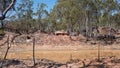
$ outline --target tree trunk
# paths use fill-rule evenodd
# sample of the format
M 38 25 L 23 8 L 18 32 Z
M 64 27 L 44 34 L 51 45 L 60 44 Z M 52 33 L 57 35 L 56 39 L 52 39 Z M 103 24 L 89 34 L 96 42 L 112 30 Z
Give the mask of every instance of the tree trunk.
M 0 68 L 2 68 L 4 62 L 7 56 L 9 50 L 11 46 L 11 42 L 9 38 L 9 37 L 8 35 L 7 44 L 7 49 L 3 59 L 0 65 Z

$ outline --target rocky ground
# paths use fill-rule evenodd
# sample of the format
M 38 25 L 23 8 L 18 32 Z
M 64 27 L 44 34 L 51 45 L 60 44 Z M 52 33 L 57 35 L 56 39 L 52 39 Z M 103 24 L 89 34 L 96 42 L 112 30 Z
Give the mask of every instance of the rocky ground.
M 38 45 L 45 46 L 43 45 L 52 46 L 77 46 L 90 45 L 94 45 L 92 43 L 95 41 L 90 41 L 86 42 L 86 37 L 85 37 L 82 35 L 76 36 L 72 36 L 70 39 L 70 36 L 64 35 L 58 35 L 50 34 L 40 33 L 39 31 L 37 32 L 36 32 L 32 34 L 26 35 L 28 34 L 18 35 L 14 33 L 8 32 L 6 32 L 6 35 L 2 38 L 4 39 L 0 40 L 0 45 L 4 45 L 4 44 L 7 40 L 8 34 L 11 41 L 11 39 L 14 39 L 13 42 L 15 44 L 23 44 L 32 43 L 32 39 L 35 38 L 35 44 Z M 113 45 L 117 45 L 120 44 L 120 39 L 117 39 L 116 43 L 115 41 Z M 106 45 L 107 44 L 103 44 L 104 42 L 105 41 L 101 41 L 102 45 Z
M 109 57 L 100 58 L 99 62 L 97 58 L 93 59 L 86 59 L 82 60 L 78 59 L 71 59 L 67 62 L 63 64 L 63 63 L 54 62 L 54 61 L 46 59 L 42 59 L 38 60 L 37 61 L 34 66 L 32 60 L 24 60 L 10 59 L 4 60 L 3 65 L 3 67 L 1 68 L 120 68 L 120 59 L 113 56 Z M 2 61 L 3 60 L 0 61 L 1 63 Z

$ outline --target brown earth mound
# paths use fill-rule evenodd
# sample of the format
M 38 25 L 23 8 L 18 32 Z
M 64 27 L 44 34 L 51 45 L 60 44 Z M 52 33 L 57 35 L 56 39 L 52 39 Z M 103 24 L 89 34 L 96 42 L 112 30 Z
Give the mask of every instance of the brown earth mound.
M 42 45 L 57 46 L 71 46 L 86 45 L 91 45 L 92 42 L 95 42 L 93 41 L 89 41 L 91 42 L 86 43 L 86 39 L 83 35 L 75 36 L 69 37 L 71 36 L 65 35 L 57 35 L 49 34 L 51 35 L 48 34 L 36 32 L 37 33 L 26 35 L 28 34 L 24 34 L 19 36 L 20 35 L 16 36 L 18 35 L 13 33 L 7 32 L 6 33 L 5 37 L 1 40 L 0 41 L 0 45 L 4 45 L 5 41 L 6 42 L 8 34 L 9 35 L 11 40 L 14 36 L 14 38 L 13 43 L 16 44 L 21 44 L 32 43 L 32 39 L 34 36 L 36 44 L 38 45 Z M 117 42 L 120 42 L 120 40 L 117 40 Z
M 18 36 L 17 35 L 13 33 L 7 32 L 7 33 L 1 41 L 0 39 L 0 45 L 3 45 L 7 40 L 8 34 L 11 40 L 14 36 L 15 37 L 13 41 L 14 44 L 24 44 L 32 42 L 32 38 L 35 37 L 35 41 L 37 45 L 46 45 L 57 46 L 55 45 L 60 46 L 66 46 L 73 45 L 73 46 L 77 45 L 81 45 L 84 44 L 82 45 L 86 44 L 82 41 L 85 41 L 85 37 L 81 36 L 83 35 L 79 36 L 72 36 L 72 39 L 70 39 L 70 37 L 66 35 L 60 35 L 56 36 L 58 35 L 53 35 L 52 33 L 52 35 L 40 33 L 36 33 L 29 35 L 25 35 L 25 34 Z

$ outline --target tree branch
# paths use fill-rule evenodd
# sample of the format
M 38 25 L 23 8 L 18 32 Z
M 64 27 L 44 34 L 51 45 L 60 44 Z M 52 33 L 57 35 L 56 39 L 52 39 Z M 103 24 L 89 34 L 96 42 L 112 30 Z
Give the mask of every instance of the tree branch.
M 12 8 L 16 1 L 17 0 L 10 0 L 12 1 L 8 7 L 6 8 L 2 14 L 2 16 L 0 16 L 0 20 L 4 20 L 7 12 Z

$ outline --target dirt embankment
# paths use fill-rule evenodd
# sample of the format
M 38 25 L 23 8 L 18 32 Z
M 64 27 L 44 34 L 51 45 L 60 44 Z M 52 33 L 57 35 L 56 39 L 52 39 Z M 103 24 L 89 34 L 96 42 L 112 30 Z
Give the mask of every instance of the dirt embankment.
M 17 37 L 17 35 L 13 33 L 7 32 L 5 36 L 1 41 L 0 39 L 0 45 L 4 44 L 7 39 L 8 34 L 9 35 L 11 40 L 14 36 L 13 44 L 19 44 L 17 45 L 24 44 L 30 45 L 27 43 L 32 43 L 32 39 L 34 36 L 35 40 L 35 44 L 37 45 L 44 46 L 90 46 L 94 44 L 90 44 L 95 41 L 90 41 L 86 42 L 86 38 L 82 35 L 76 36 L 72 36 L 70 39 L 70 36 L 66 35 L 57 35 L 49 34 L 51 35 L 37 32 L 33 34 L 28 35 L 26 34 L 27 35 L 24 34 L 19 36 L 19 34 Z M 118 43 L 115 42 L 115 43 L 111 45 L 119 45 L 120 44 L 120 40 L 117 40 Z M 107 44 L 103 44 L 101 45 L 105 45 Z M 103 41 L 100 42 L 103 43 Z
M 67 46 L 72 45 L 70 46 L 84 45 L 84 42 L 83 42 L 85 39 L 85 37 L 81 36 L 77 36 L 71 37 L 75 40 L 71 40 L 69 36 L 65 35 L 53 35 L 52 33 L 52 35 L 41 33 L 37 33 L 39 32 L 32 34 L 28 35 L 22 34 L 24 35 L 16 36 L 16 35 L 16 34 L 8 32 L 7 33 L 3 39 L 1 41 L 0 39 L 1 44 L 5 44 L 3 43 L 7 40 L 8 34 L 11 40 L 15 35 L 16 37 L 15 38 L 13 42 L 17 44 L 25 44 L 31 42 L 33 37 L 35 38 L 35 41 L 37 45 L 45 45 L 60 46 Z

